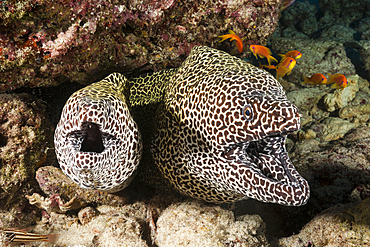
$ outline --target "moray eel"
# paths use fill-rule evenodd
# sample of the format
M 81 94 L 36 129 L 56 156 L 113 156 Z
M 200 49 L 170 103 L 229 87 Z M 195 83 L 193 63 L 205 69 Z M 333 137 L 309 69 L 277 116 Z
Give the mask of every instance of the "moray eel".
M 300 128 L 300 116 L 296 107 L 289 102 L 279 82 L 268 73 L 224 52 L 196 45 L 178 70 L 173 73 L 168 81 L 162 103 L 159 107 L 157 117 L 157 133 L 153 141 L 151 151 L 155 164 L 164 178 L 182 194 L 195 198 L 215 203 L 233 202 L 239 200 L 251 198 L 261 201 L 293 206 L 299 206 L 307 203 L 310 193 L 309 185 L 305 179 L 299 175 L 289 158 L 285 146 L 286 135 Z
M 60 120 L 56 128 L 54 138 L 55 151 L 62 171 L 72 180 L 82 188 L 103 191 L 112 193 L 124 189 L 130 183 L 133 178 L 140 161 L 142 153 L 142 147 L 141 136 L 136 123 L 132 117 L 128 105 L 128 80 L 122 75 L 114 72 L 104 79 L 96 83 L 90 85 L 72 94 L 66 103 L 63 109 Z

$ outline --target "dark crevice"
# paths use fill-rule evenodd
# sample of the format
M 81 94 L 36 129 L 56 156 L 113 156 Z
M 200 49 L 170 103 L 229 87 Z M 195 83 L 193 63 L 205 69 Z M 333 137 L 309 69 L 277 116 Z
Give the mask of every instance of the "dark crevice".
M 358 48 L 361 48 L 353 42 L 348 42 L 344 44 L 344 46 L 347 56 L 355 67 L 356 73 L 361 77 L 367 80 L 370 80 L 370 78 L 369 73 L 365 70 L 365 66 L 362 58 L 360 54 L 359 53 Z
M 7 139 L 4 135 L 0 134 L 0 148 L 6 146 L 7 144 Z

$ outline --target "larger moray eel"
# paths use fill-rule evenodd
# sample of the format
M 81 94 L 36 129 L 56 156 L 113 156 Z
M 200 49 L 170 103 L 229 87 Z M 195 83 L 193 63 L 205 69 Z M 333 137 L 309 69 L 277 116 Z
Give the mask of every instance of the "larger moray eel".
M 299 175 L 289 158 L 285 146 L 287 134 L 300 128 L 300 116 L 296 107 L 289 102 L 279 82 L 268 73 L 224 52 L 196 45 L 178 70 L 168 80 L 163 101 L 158 112 L 158 126 L 151 150 L 156 165 L 165 179 L 181 193 L 194 198 L 216 203 L 230 202 L 250 198 L 261 201 L 293 206 L 298 206 L 307 203 L 310 191 L 307 181 Z
M 122 75 L 117 73 L 113 73 L 106 78 L 96 83 L 90 85 L 72 94 L 66 103 L 63 109 L 60 120 L 55 131 L 54 142 L 56 154 L 62 171 L 73 181 L 83 188 L 103 191 L 108 192 L 115 192 L 121 190 L 126 187 L 131 181 L 140 161 L 142 152 L 142 143 L 140 133 L 137 125 L 131 115 L 128 105 L 128 80 Z

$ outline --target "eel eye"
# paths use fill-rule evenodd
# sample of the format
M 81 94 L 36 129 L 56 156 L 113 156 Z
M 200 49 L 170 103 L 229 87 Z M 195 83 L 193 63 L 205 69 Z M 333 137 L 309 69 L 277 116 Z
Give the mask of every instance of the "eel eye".
M 247 121 L 251 121 L 253 118 L 253 110 L 251 106 L 252 105 L 247 104 L 249 105 L 244 106 L 243 111 L 243 115 L 246 119 Z

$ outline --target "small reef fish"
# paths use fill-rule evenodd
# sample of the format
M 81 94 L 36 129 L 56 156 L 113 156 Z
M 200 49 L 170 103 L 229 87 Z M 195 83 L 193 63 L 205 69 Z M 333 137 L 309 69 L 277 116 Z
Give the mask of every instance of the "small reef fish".
M 296 60 L 302 57 L 302 53 L 296 50 L 291 50 L 293 51 L 290 51 L 285 54 L 277 54 L 283 59 L 287 57 L 290 57 L 296 59 Z
M 309 77 L 303 76 L 303 77 L 305 81 L 301 84 L 305 84 L 310 83 L 312 85 L 320 85 L 329 84 L 327 83 L 327 79 L 323 74 L 319 73 L 317 73 Z
M 55 242 L 57 237 L 58 236 L 54 234 L 50 235 L 43 235 L 39 234 L 31 233 L 28 232 L 29 229 L 20 229 L 8 228 L 10 229 L 6 229 L 0 230 L 3 232 L 10 243 L 22 243 L 38 241 L 47 242 Z
M 264 65 L 263 67 L 270 69 L 275 69 L 276 71 L 276 77 L 278 80 L 284 76 L 287 75 L 289 75 L 296 64 L 296 60 L 295 59 L 290 57 L 285 57 L 287 58 L 282 59 L 278 65 L 277 66 L 273 65 L 267 65 L 269 66 Z
M 347 88 L 348 83 L 347 78 L 342 74 L 336 74 L 332 75 L 328 73 L 329 77 L 327 84 L 335 83 L 330 87 L 335 89 L 339 89 L 343 90 L 346 86 Z
M 264 46 L 258 45 L 250 45 L 250 49 L 256 58 L 258 59 L 257 55 L 261 58 L 266 58 L 268 61 L 269 65 L 271 65 L 271 61 L 278 62 L 277 59 L 276 59 L 271 55 L 272 53 L 270 49 Z
M 277 66 L 276 72 L 277 71 L 276 77 L 278 80 L 284 76 L 287 75 L 289 75 L 296 64 L 296 60 L 294 58 L 288 57 L 281 60 L 281 61 Z
M 224 35 L 220 36 L 217 36 L 222 39 L 218 42 L 222 42 L 225 41 L 225 40 L 230 38 L 230 42 L 231 41 L 235 40 L 236 41 L 236 45 L 239 52 L 242 53 L 243 49 L 243 44 L 241 38 L 237 35 L 231 30 L 229 30 L 229 34 Z

